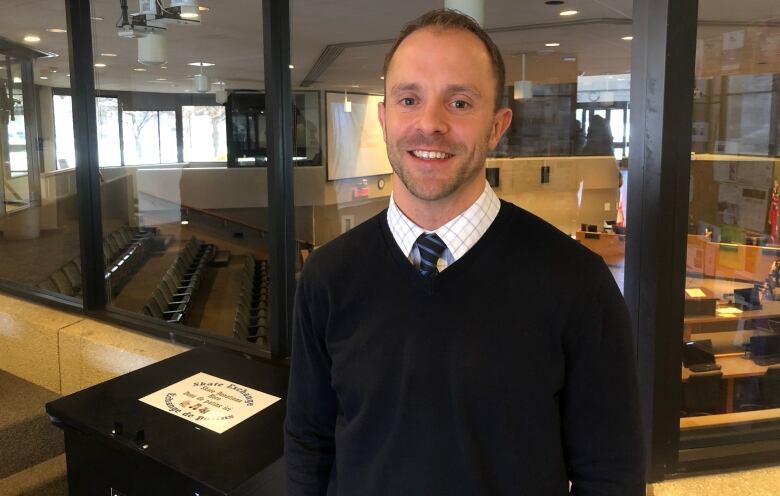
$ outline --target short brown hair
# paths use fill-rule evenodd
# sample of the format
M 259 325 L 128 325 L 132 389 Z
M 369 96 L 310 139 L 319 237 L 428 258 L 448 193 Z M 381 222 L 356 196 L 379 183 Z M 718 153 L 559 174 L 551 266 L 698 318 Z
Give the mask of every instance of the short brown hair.
M 412 33 L 423 28 L 432 27 L 443 29 L 461 29 L 472 33 L 480 39 L 489 53 L 494 76 L 496 81 L 495 111 L 502 106 L 505 76 L 505 67 L 503 59 L 498 48 L 489 36 L 473 18 L 456 10 L 444 8 L 430 11 L 417 18 L 404 26 L 385 59 L 383 70 L 383 76 L 387 75 L 391 60 L 402 41 Z

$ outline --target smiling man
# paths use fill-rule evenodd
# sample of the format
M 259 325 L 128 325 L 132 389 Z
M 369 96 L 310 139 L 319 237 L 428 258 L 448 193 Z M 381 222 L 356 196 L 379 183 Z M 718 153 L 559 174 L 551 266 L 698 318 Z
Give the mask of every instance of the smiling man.
M 437 9 L 407 24 L 385 60 L 386 97 L 379 109 L 389 159 L 396 174 L 389 209 L 315 251 L 307 261 L 297 290 L 285 437 L 288 494 L 293 495 L 423 495 L 638 496 L 645 493 L 631 324 L 622 297 L 603 261 L 549 224 L 496 196 L 484 179 L 486 153 L 495 147 L 511 121 L 511 110 L 503 108 L 504 66 L 499 51 L 486 33 L 470 18 L 454 11 Z

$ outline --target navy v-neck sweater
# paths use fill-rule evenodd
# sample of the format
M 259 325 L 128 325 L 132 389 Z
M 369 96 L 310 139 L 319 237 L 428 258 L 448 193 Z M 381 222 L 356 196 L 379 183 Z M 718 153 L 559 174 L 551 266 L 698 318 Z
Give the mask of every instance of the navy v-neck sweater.
M 635 366 L 635 352 L 628 314 L 620 292 L 602 259 L 542 220 L 503 200 L 498 216 L 483 237 L 465 255 L 434 278 L 423 278 L 396 245 L 383 212 L 313 252 L 306 264 L 297 290 L 285 437 L 288 495 L 507 495 L 552 496 L 569 494 L 568 481 L 573 495 L 629 496 L 645 494 Z

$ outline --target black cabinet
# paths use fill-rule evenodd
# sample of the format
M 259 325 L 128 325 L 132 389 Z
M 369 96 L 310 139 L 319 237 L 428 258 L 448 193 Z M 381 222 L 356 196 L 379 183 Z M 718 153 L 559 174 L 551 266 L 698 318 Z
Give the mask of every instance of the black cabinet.
M 235 353 L 203 346 L 49 403 L 47 410 L 53 422 L 65 431 L 69 493 L 80 496 L 105 496 L 111 494 L 128 496 L 185 495 L 193 496 L 232 495 L 284 495 L 282 455 L 283 451 L 283 426 L 288 368 Z M 139 401 L 142 397 L 198 373 L 202 372 L 283 398 L 267 408 L 221 434 L 216 433 Z

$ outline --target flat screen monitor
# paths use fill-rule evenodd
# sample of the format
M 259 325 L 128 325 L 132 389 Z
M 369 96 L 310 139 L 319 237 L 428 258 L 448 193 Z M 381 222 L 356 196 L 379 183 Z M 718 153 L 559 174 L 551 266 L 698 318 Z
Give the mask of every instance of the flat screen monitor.
M 760 335 L 750 337 L 750 350 L 752 355 L 758 357 L 776 355 L 780 355 L 780 335 Z
M 683 366 L 688 367 L 694 365 L 708 363 L 715 363 L 712 342 L 709 338 L 704 340 L 688 341 L 683 343 Z

